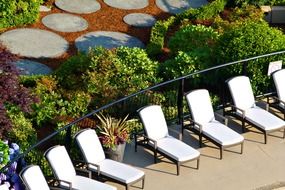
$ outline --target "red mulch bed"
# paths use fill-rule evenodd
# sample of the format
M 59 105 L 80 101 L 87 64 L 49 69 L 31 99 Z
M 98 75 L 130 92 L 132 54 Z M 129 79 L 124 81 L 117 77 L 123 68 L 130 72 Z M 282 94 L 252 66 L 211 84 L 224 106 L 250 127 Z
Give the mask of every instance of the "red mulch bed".
M 52 5 L 52 11 L 48 12 L 44 12 L 40 13 L 40 17 L 38 22 L 34 24 L 26 26 L 24 27 L 31 28 L 35 28 L 48 30 L 57 33 L 68 41 L 70 46 L 68 52 L 57 58 L 49 59 L 32 59 L 32 60 L 41 62 L 49 66 L 53 69 L 58 68 L 61 63 L 69 57 L 76 54 L 77 51 L 74 45 L 74 42 L 76 38 L 84 34 L 89 32 L 102 30 L 109 31 L 114 31 L 126 33 L 136 37 L 146 44 L 149 42 L 151 28 L 139 28 L 130 26 L 123 22 L 123 17 L 128 14 L 136 12 L 141 13 L 145 13 L 150 14 L 156 17 L 156 19 L 160 20 L 168 18 L 170 14 L 164 12 L 159 9 L 156 5 L 154 0 L 149 0 L 149 4 L 146 8 L 135 10 L 123 10 L 114 8 L 107 5 L 101 0 L 97 0 L 101 5 L 101 9 L 95 13 L 87 14 L 76 14 L 87 20 L 89 24 L 89 26 L 87 30 L 80 32 L 74 32 L 70 33 L 58 32 L 52 30 L 44 26 L 40 21 L 43 17 L 49 14 L 56 13 L 66 13 L 65 11 L 61 10 L 54 5 L 54 0 L 50 0 L 45 4 Z

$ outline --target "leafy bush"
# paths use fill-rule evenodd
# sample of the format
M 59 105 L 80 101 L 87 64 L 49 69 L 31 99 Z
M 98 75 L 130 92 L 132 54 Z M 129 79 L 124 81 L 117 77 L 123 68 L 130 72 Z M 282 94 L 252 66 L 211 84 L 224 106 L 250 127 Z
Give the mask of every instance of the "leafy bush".
M 67 119 L 73 119 L 81 116 L 87 112 L 87 109 L 91 100 L 90 96 L 86 93 L 82 91 L 78 90 L 70 91 L 60 88 L 55 78 L 51 76 L 45 76 L 37 80 L 35 90 L 34 88 L 34 93 L 37 94 L 41 101 L 33 106 L 34 112 L 32 117 L 35 123 L 40 126 L 48 122 L 55 121 L 59 125 L 58 121 L 64 121 Z
M 230 29 L 224 32 L 224 34 L 219 38 L 218 43 L 216 54 L 218 64 L 222 64 L 228 62 L 239 60 L 255 56 L 273 52 L 285 49 L 285 35 L 279 30 L 275 28 L 270 28 L 266 22 L 256 22 L 252 21 L 250 22 L 244 23 L 237 25 Z M 280 59 L 280 56 L 273 56 L 272 58 L 260 59 L 254 61 L 248 62 L 247 69 L 248 75 L 251 76 L 253 87 L 256 92 L 261 91 L 266 91 L 269 85 L 269 81 L 268 77 L 265 77 L 267 72 L 268 62 L 271 60 L 276 60 Z M 228 68 L 224 73 L 220 75 L 220 79 L 234 75 L 242 73 L 242 65 L 240 64 Z
M 173 15 L 171 18 L 170 16 L 167 20 L 163 21 L 157 21 L 156 23 L 152 28 L 150 36 L 150 40 L 147 46 L 147 53 L 150 55 L 156 55 L 160 53 L 162 48 L 164 47 L 164 39 L 168 31 L 168 28 L 174 23 L 175 19 L 175 18 Z
M 7 27 L 23 25 L 33 23 L 38 19 L 39 15 L 39 7 L 42 1 L 40 0 L 0 0 L 0 29 L 7 28 Z
M 224 10 L 224 9 L 226 2 L 225 0 L 216 0 L 202 7 L 197 9 L 193 9 L 191 8 L 175 16 L 173 16 L 169 18 L 165 21 L 158 21 L 152 28 L 151 32 L 150 41 L 148 45 L 147 46 L 147 51 L 149 55 L 154 56 L 160 53 L 162 48 L 164 47 L 165 37 L 170 27 L 174 25 L 174 24 L 178 24 L 178 25 L 185 19 L 195 20 L 197 19 L 201 20 L 213 18 L 214 17 Z
M 232 1 L 228 1 L 227 6 L 234 7 L 239 6 L 237 7 L 241 7 L 247 5 L 259 5 L 257 6 L 266 5 L 285 5 L 285 0 L 230 0 Z
M 121 47 L 114 50 L 110 50 L 99 47 L 92 50 L 86 55 L 80 54 L 70 59 L 61 66 L 56 72 L 56 76 L 59 81 L 59 84 L 66 88 L 72 88 L 77 87 L 91 94 L 96 105 L 97 106 L 103 105 L 108 102 L 130 94 L 142 89 L 146 88 L 155 83 L 160 82 L 156 77 L 158 63 L 150 60 L 144 50 L 137 48 L 133 48 Z M 79 63 L 73 61 L 78 61 L 79 59 L 82 65 L 79 69 L 74 66 Z M 78 74 L 80 69 L 81 75 Z M 77 76 L 74 78 L 69 76 Z
M 37 99 L 31 95 L 29 90 L 21 85 L 20 86 L 19 79 L 19 73 L 16 68 L 12 63 L 18 59 L 4 48 L 0 46 L 0 126 L 1 124 L 0 133 L 0 137 L 5 137 L 11 129 L 12 125 L 11 121 L 7 114 L 7 106 L 13 105 L 18 107 L 22 112 L 28 113 L 32 111 L 31 106 Z
M 169 48 L 171 49 L 172 53 L 175 53 L 179 51 L 188 52 L 198 48 L 202 48 L 207 47 L 211 48 L 215 43 L 218 38 L 218 33 L 214 31 L 214 29 L 210 27 L 207 27 L 203 25 L 188 25 L 184 27 L 183 27 L 172 36 L 169 41 Z
M 207 64 L 208 61 L 209 63 L 210 49 L 208 48 L 203 48 L 201 49 L 196 49 L 193 51 L 189 52 L 185 52 L 179 51 L 177 56 L 173 59 L 168 60 L 164 63 L 160 64 L 159 71 L 160 76 L 162 76 L 164 80 L 169 80 L 183 76 L 206 68 Z M 195 81 L 197 84 L 197 78 L 198 80 L 199 76 L 195 76 Z
M 243 23 L 250 22 L 250 21 L 259 22 L 263 20 L 264 15 L 263 11 L 255 6 L 249 5 L 245 6 L 240 7 L 242 8 L 237 7 L 232 10 L 231 12 L 227 12 L 223 13 L 222 19 L 220 16 L 215 17 L 212 27 L 216 29 L 219 33 L 223 33 L 224 31 L 233 27 L 233 25 L 239 25 Z

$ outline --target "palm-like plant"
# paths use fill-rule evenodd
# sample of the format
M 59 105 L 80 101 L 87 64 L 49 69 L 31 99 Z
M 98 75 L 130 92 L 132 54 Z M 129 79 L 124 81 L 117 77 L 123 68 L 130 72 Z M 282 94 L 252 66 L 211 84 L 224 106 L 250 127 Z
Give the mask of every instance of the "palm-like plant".
M 117 119 L 110 116 L 105 116 L 101 113 L 100 115 L 96 114 L 97 117 L 100 121 L 100 125 L 97 126 L 99 130 L 99 137 L 104 147 L 107 148 L 115 149 L 117 145 L 122 144 L 128 141 L 130 137 L 129 130 L 128 126 L 126 120 L 127 122 L 128 115 L 123 119 Z

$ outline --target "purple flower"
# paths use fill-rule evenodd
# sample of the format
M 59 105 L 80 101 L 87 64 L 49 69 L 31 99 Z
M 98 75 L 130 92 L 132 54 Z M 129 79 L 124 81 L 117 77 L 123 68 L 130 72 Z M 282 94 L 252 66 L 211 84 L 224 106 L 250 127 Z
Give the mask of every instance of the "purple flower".
M 6 180 L 7 178 L 7 177 L 3 172 L 2 174 L 1 172 L 0 177 L 1 182 Z
M 15 152 L 15 153 L 19 153 L 20 149 L 18 145 L 16 143 L 12 143 L 11 146 L 11 148 L 13 148 Z

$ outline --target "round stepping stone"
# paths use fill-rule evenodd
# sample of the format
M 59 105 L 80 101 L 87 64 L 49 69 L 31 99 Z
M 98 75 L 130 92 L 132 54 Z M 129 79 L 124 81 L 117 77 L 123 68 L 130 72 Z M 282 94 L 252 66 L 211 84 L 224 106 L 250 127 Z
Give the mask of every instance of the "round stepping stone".
M 41 12 L 47 12 L 51 11 L 51 8 L 50 8 L 46 6 L 40 5 L 39 10 Z
M 81 17 L 69 14 L 61 13 L 57 13 L 55 14 L 51 14 L 46 16 L 42 19 L 42 23 L 47 27 L 56 31 L 65 32 L 76 32 L 85 30 L 88 26 L 88 22 L 84 19 Z
M 101 6 L 100 3 L 95 0 L 56 0 L 55 3 L 57 7 L 68 12 L 80 14 L 87 14 L 95 12 L 99 10 L 100 10 Z
M 152 15 L 141 13 L 133 13 L 126 15 L 123 19 L 123 21 L 132 26 L 141 27 L 150 27 L 154 25 L 156 21 L 155 17 L 152 16 Z
M 23 59 L 13 63 L 20 71 L 20 74 L 23 75 L 46 75 L 51 73 L 52 71 L 52 69 L 45 65 L 41 63 L 33 61 Z
M 182 12 L 190 8 L 198 8 L 208 3 L 208 1 L 206 0 L 156 0 L 156 5 L 162 10 L 166 12 L 172 13 L 173 14 L 177 14 Z
M 61 55 L 67 51 L 68 47 L 68 42 L 60 36 L 55 33 L 44 30 L 24 28 L 22 29 L 16 29 L 5 32 L 0 35 L 0 42 L 5 46 L 14 54 L 18 54 L 21 56 L 36 58 L 52 58 L 57 57 Z
M 136 47 L 144 48 L 145 47 L 143 43 L 137 38 L 126 34 L 124 33 L 117 32 L 103 31 L 98 31 L 96 32 L 91 32 L 83 35 L 75 40 L 75 44 L 77 48 L 79 51 L 88 52 L 89 48 L 92 47 L 101 46 L 109 49 L 119 47 L 119 46 Z
M 141 9 L 148 6 L 149 2 L 148 0 L 104 0 L 105 3 L 110 6 L 115 8 L 127 10 L 140 9 Z

